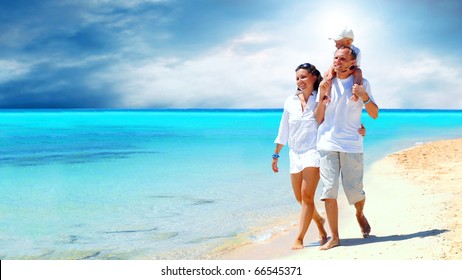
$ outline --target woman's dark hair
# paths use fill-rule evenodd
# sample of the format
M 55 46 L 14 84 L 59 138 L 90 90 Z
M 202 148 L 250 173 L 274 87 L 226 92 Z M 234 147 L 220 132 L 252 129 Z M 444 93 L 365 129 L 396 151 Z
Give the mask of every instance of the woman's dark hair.
M 314 84 L 313 89 L 317 91 L 320 84 L 323 79 L 321 73 L 317 70 L 315 66 L 309 63 L 305 63 L 300 65 L 294 70 L 297 71 L 303 69 L 307 70 L 308 72 L 309 73 L 317 77 L 317 79 Z

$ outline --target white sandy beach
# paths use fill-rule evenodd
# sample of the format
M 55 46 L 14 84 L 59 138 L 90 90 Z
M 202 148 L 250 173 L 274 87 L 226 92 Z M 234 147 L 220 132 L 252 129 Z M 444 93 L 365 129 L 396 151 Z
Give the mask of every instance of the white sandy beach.
M 289 250 L 297 231 L 297 225 L 266 242 L 248 244 L 225 252 L 218 258 L 233 260 L 291 259 L 306 260 L 462 260 L 462 221 L 461 217 L 462 203 L 460 199 L 462 195 L 462 139 L 433 142 L 416 146 L 407 150 L 392 154 L 374 164 L 365 176 L 366 203 L 365 214 L 372 228 L 371 237 L 363 239 L 354 214 L 354 207 L 347 205 L 343 192 L 340 192 L 339 205 L 341 213 L 339 221 L 341 246 L 325 251 L 318 250 L 316 227 L 312 223 L 305 239 L 306 248 L 296 251 Z M 324 208 L 321 202 L 315 202 L 319 210 L 324 217 Z

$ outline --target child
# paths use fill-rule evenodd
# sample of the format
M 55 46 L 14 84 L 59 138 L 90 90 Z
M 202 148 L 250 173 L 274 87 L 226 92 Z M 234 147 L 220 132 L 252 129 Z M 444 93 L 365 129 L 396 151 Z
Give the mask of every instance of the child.
M 360 49 L 353 45 L 352 44 L 354 40 L 354 35 L 352 30 L 346 27 L 337 34 L 337 35 L 332 38 L 328 38 L 331 40 L 334 40 L 336 48 L 343 46 L 348 47 L 355 51 L 357 55 L 356 61 L 356 65 L 351 68 L 353 72 L 354 80 L 354 84 L 362 85 L 362 72 L 360 68 L 360 60 L 361 58 L 360 53 Z M 329 80 L 333 79 L 335 77 L 335 73 L 332 65 L 329 70 L 325 74 L 325 78 Z M 357 97 L 353 95 L 351 100 L 357 101 Z

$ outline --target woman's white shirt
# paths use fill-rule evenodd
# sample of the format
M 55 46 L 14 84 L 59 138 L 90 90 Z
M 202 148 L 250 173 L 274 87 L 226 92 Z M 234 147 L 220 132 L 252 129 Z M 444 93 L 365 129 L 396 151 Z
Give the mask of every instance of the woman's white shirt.
M 308 100 L 305 110 L 302 113 L 302 106 L 297 93 L 288 97 L 285 102 L 283 113 L 280 123 L 278 134 L 274 142 L 278 144 L 286 145 L 293 151 L 297 153 L 303 153 L 309 150 L 316 150 L 317 136 L 318 125 L 314 113 L 317 103 L 316 104 L 317 91 L 313 91 Z

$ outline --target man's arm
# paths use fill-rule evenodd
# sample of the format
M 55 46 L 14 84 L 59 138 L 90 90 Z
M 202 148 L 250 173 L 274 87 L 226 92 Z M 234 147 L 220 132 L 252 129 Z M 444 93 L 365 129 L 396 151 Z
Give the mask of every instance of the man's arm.
M 353 88 L 352 93 L 359 98 L 361 98 L 364 104 L 365 104 L 365 108 L 369 116 L 375 119 L 378 117 L 378 113 L 379 109 L 377 105 L 371 100 L 367 92 L 362 85 L 360 85 L 354 84 Z

